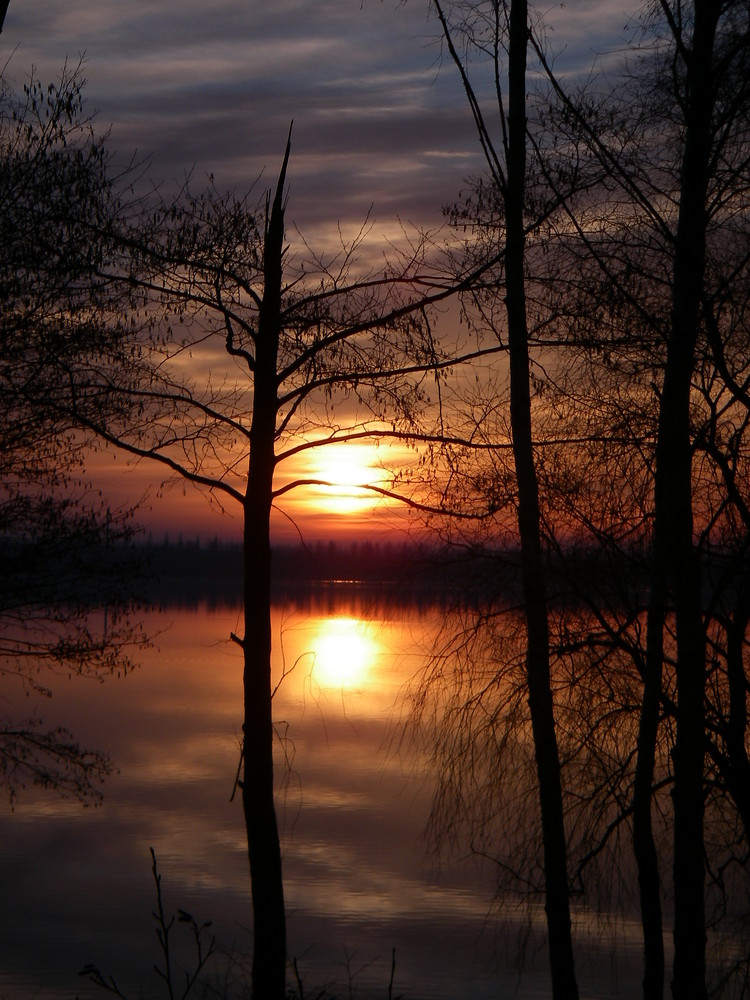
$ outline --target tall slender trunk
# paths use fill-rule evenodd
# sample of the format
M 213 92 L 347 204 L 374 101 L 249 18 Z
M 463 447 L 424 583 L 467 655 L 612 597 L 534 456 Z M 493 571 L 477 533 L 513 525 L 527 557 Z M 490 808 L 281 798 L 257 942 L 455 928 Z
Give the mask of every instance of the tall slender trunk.
M 507 153 L 506 232 L 506 304 L 508 320 L 512 440 L 518 487 L 518 520 L 521 545 L 523 587 L 527 629 L 527 651 L 526 660 L 530 710 L 536 758 L 542 824 L 545 880 L 545 897 L 553 994 L 555 1000 L 574 1000 L 578 996 L 572 942 L 560 765 L 556 735 L 550 674 L 547 599 L 541 549 L 540 513 L 531 424 L 530 369 L 524 271 L 525 239 L 523 221 L 526 159 L 526 62 L 528 31 L 527 0 L 513 0 L 510 11 L 509 64 L 509 124 Z
M 642 929 L 644 944 L 644 971 L 642 984 L 644 1000 L 663 1000 L 665 964 L 659 864 L 653 833 L 652 816 L 652 797 L 662 680 L 664 608 L 664 590 L 662 577 L 655 572 L 648 612 L 646 657 L 644 667 L 643 688 L 637 747 L 633 802 L 633 843 L 638 873 Z
M 727 670 L 730 702 L 726 739 L 729 764 L 726 778 L 728 787 L 736 805 L 744 826 L 746 840 L 750 843 L 750 758 L 747 751 L 748 714 L 747 709 L 747 679 L 745 673 L 745 642 L 750 614 L 750 576 L 746 576 L 742 583 L 731 620 L 727 626 Z
M 690 397 L 704 276 L 707 215 L 706 204 L 711 146 L 713 48 L 720 5 L 713 0 L 694 0 L 693 45 L 683 48 L 686 66 L 685 115 L 685 140 L 680 182 L 680 204 L 675 245 L 671 326 L 661 401 L 657 448 L 656 532 L 665 539 L 666 573 L 674 601 L 677 638 L 676 684 L 677 688 L 676 737 L 674 751 L 674 874 L 675 898 L 673 990 L 674 1000 L 701 1000 L 705 995 L 705 882 L 703 834 L 706 653 L 702 613 L 700 567 L 693 539 Z
M 254 1000 L 285 1000 L 286 930 L 280 843 L 275 806 L 273 763 L 274 736 L 272 710 L 271 655 L 271 570 L 270 517 L 273 494 L 277 400 L 277 366 L 280 320 L 284 226 L 283 217 L 283 190 L 289 153 L 288 145 L 265 235 L 264 250 L 264 292 L 259 317 L 254 376 L 253 413 L 250 436 L 250 459 L 244 513 L 244 756 L 243 806 L 246 825 L 253 905 L 253 941 L 252 988 Z
M 243 742 L 244 750 L 244 775 L 242 798 L 247 833 L 253 909 L 253 939 L 252 994 L 255 1000 L 284 1000 L 286 959 L 285 918 L 280 845 L 275 806 L 273 767 L 273 732 L 270 663 L 271 650 L 270 603 L 270 546 L 268 529 L 262 520 L 264 503 L 256 498 L 245 506 L 244 565 L 245 576 L 244 701 Z M 251 478 L 257 487 L 262 471 Z

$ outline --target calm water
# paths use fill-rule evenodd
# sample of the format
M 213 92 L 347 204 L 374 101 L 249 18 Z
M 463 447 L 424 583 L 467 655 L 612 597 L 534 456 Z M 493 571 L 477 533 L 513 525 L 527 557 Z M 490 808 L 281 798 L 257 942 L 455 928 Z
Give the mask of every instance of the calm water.
M 167 909 L 184 908 L 201 921 L 211 919 L 219 942 L 235 954 L 234 975 L 249 950 L 249 884 L 241 806 L 230 798 L 239 756 L 238 732 L 242 699 L 240 651 L 227 637 L 242 628 L 237 609 L 170 609 L 149 614 L 147 626 L 159 645 L 143 653 L 141 667 L 127 678 L 99 683 L 57 680 L 53 700 L 40 706 L 47 722 L 65 724 L 83 744 L 108 750 L 120 771 L 106 782 L 102 806 L 88 810 L 43 791 L 26 790 L 13 814 L 2 811 L 0 875 L 4 902 L 0 916 L 0 998 L 91 998 L 103 994 L 76 973 L 93 961 L 130 996 L 163 996 L 151 966 L 160 959 L 151 916 L 154 903 L 148 846 L 156 850 Z M 324 983 L 337 987 L 341 996 L 387 997 L 393 946 L 397 949 L 393 995 L 430 999 L 546 996 L 546 956 L 531 954 L 520 987 L 504 946 L 517 932 L 510 917 L 500 929 L 487 916 L 492 896 L 492 876 L 469 865 L 439 868 L 428 856 L 423 836 L 432 784 L 417 753 L 394 750 L 401 692 L 423 663 L 442 616 L 438 609 L 369 610 L 367 605 L 329 596 L 325 604 L 279 605 L 273 614 L 277 678 L 286 672 L 275 699 L 280 740 L 278 763 L 289 945 L 309 994 Z M 612 981 L 606 962 L 593 971 L 587 997 L 638 996 L 636 968 Z M 29 714 L 33 706 L 26 700 L 12 710 Z

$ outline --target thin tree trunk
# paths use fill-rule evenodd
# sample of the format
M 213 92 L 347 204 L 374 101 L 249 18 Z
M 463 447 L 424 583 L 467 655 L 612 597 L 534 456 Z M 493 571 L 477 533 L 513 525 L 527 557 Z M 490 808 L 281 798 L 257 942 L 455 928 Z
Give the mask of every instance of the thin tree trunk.
M 253 414 L 250 438 L 250 460 L 244 512 L 244 599 L 245 603 L 244 670 L 244 763 L 243 806 L 247 832 L 254 919 L 253 940 L 252 988 L 254 1000 L 285 1000 L 286 932 L 280 844 L 275 806 L 273 764 L 274 731 L 272 713 L 271 654 L 271 571 L 270 516 L 273 494 L 275 431 L 277 408 L 277 362 L 280 321 L 283 246 L 283 189 L 289 153 L 288 145 L 264 240 L 264 294 L 259 320 L 254 378 Z
M 706 996 L 703 814 L 704 810 L 704 702 L 706 675 L 704 626 L 702 620 L 700 569 L 693 539 L 690 397 L 705 266 L 706 202 L 711 144 L 712 92 L 712 61 L 719 6 L 714 0 L 695 0 L 692 47 L 683 51 L 686 64 L 685 135 L 674 265 L 672 317 L 660 411 L 657 451 L 656 533 L 663 531 L 666 549 L 666 573 L 674 600 L 677 637 L 677 711 L 674 756 L 674 884 L 675 899 L 673 993 L 675 1000 L 700 1000 Z
M 750 758 L 747 751 L 747 728 L 748 724 L 747 701 L 747 679 L 745 673 L 745 641 L 750 613 L 750 577 L 746 577 L 742 584 L 731 621 L 727 624 L 727 669 L 730 703 L 726 738 L 729 761 L 727 784 L 744 825 L 746 840 L 750 843 Z
M 508 321 L 512 438 L 518 488 L 518 520 L 521 545 L 524 601 L 527 625 L 527 672 L 530 710 L 536 758 L 543 837 L 546 909 L 553 994 L 555 1000 L 575 1000 L 578 994 L 573 957 L 560 767 L 551 688 L 546 590 L 541 551 L 540 515 L 531 423 L 530 377 L 524 267 L 524 235 L 523 220 L 526 156 L 525 84 L 528 23 L 527 0 L 513 0 L 510 10 L 509 65 L 509 126 L 507 155 L 506 234 L 506 302 Z
M 644 973 L 642 982 L 644 1000 L 663 1000 L 665 964 L 659 866 L 652 825 L 652 795 L 662 679 L 664 606 L 662 581 L 655 578 L 648 613 L 646 658 L 644 668 L 644 680 L 637 746 L 633 804 L 633 843 L 638 872 L 642 930 L 644 943 Z

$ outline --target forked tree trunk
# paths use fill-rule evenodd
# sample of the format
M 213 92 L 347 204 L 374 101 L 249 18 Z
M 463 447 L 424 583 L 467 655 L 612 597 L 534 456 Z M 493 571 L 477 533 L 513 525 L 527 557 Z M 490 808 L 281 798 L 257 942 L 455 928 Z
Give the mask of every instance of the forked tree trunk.
M 553 995 L 556 1000 L 575 1000 L 578 995 L 573 956 L 560 766 L 551 687 L 546 589 L 541 549 L 540 513 L 531 424 L 530 371 L 524 271 L 525 238 L 523 220 L 526 162 L 526 70 L 528 23 L 527 0 L 512 0 L 510 11 L 509 62 L 509 122 L 507 156 L 506 227 L 506 301 L 508 324 L 512 439 L 518 490 L 518 521 L 521 546 L 523 588 L 527 630 L 527 681 L 538 779 L 543 838 L 546 910 Z
M 244 756 L 243 806 L 247 833 L 253 907 L 253 940 L 252 993 L 254 1000 L 285 1000 L 286 930 L 280 844 L 275 805 L 273 757 L 274 737 L 272 710 L 271 650 L 271 572 L 270 517 L 273 494 L 277 400 L 277 367 L 280 319 L 284 227 L 283 192 L 289 149 L 288 145 L 265 235 L 264 248 L 264 293 L 258 323 L 248 479 L 244 508 L 244 713 L 243 734 Z

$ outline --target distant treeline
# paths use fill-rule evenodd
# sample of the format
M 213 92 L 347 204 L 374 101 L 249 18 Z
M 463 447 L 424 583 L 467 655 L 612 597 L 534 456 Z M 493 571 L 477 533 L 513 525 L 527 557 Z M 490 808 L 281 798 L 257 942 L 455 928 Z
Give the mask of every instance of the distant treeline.
M 417 601 L 476 596 L 485 587 L 476 587 L 480 580 L 476 565 L 470 571 L 464 557 L 457 558 L 457 553 L 411 542 L 354 541 L 345 543 L 330 541 L 303 545 L 274 547 L 272 554 L 273 587 L 278 596 L 285 595 L 299 601 L 306 592 L 348 588 L 376 591 L 395 600 Z M 152 578 L 148 588 L 153 599 L 164 602 L 209 600 L 220 603 L 239 601 L 242 595 L 243 556 L 241 543 L 180 541 L 157 544 L 151 542 L 139 548 Z M 513 570 L 505 581 L 508 585 L 517 574 Z
M 41 609 L 61 605 L 82 608 L 110 606 L 123 606 L 139 602 L 153 578 L 140 551 L 133 545 L 122 542 L 107 542 L 100 534 L 76 529 L 69 531 L 63 523 L 60 530 L 40 533 L 39 537 L 17 537 L 0 533 L 0 612 L 17 612 L 21 619 L 32 608 Z
M 5 607 L 48 606 L 60 603 L 96 606 L 134 601 L 139 604 L 233 604 L 241 602 L 243 582 L 243 545 L 213 540 L 146 541 L 133 544 L 103 544 L 101 540 L 73 535 L 31 540 L 0 536 L 0 605 Z M 395 543 L 365 540 L 344 543 L 335 541 L 275 547 L 272 554 L 273 591 L 303 604 L 309 593 L 367 591 L 380 598 L 413 603 L 443 601 L 472 602 L 501 591 L 507 600 L 516 600 L 519 577 L 515 552 L 484 553 L 473 557 L 458 548 L 441 548 L 409 541 Z
M 94 605 L 132 601 L 141 604 L 239 604 L 242 598 L 243 557 L 241 544 L 212 540 L 145 541 L 129 545 L 102 545 L 77 537 L 20 541 L 0 536 L 0 606 L 6 608 L 71 602 Z M 431 545 L 413 540 L 395 541 L 316 542 L 308 545 L 276 546 L 272 554 L 273 587 L 276 595 L 302 606 L 349 591 L 372 600 L 421 604 L 481 605 L 498 601 L 507 607 L 521 604 L 521 575 L 519 551 L 512 547 L 494 549 Z M 552 603 L 583 602 L 595 595 L 613 605 L 630 606 L 647 600 L 649 553 L 635 550 L 616 552 L 572 547 L 547 554 L 549 595 Z M 704 568 L 706 582 L 726 572 L 725 560 L 715 556 Z
M 432 545 L 414 541 L 391 542 L 367 541 L 334 541 L 275 547 L 271 555 L 274 592 L 301 604 L 312 591 L 318 600 L 322 594 L 349 590 L 376 595 L 381 599 L 413 604 L 440 603 L 472 605 L 500 601 L 507 607 L 521 604 L 521 572 L 519 551 L 512 547 L 494 549 Z M 241 543 L 179 541 L 144 545 L 139 549 L 150 571 L 149 596 L 154 601 L 189 603 L 207 601 L 216 603 L 239 602 L 242 596 L 243 560 Z M 586 590 L 607 594 L 612 601 L 645 588 L 647 557 L 644 553 L 621 553 L 613 559 L 612 554 L 572 548 L 564 553 L 549 556 L 550 599 L 554 602 L 577 600 Z

